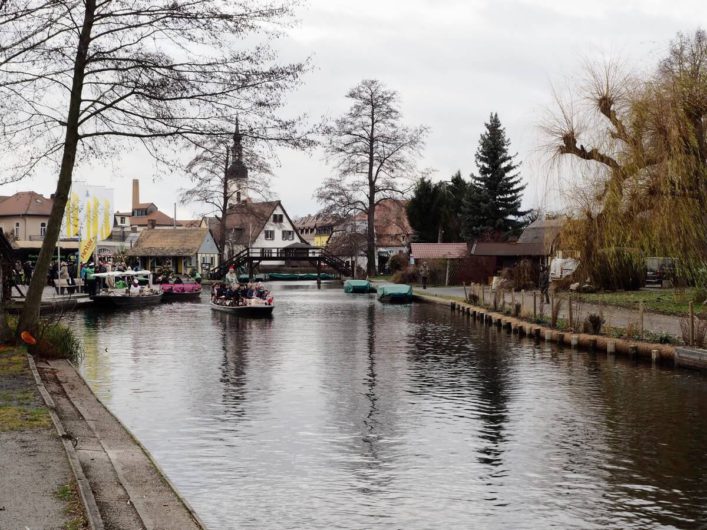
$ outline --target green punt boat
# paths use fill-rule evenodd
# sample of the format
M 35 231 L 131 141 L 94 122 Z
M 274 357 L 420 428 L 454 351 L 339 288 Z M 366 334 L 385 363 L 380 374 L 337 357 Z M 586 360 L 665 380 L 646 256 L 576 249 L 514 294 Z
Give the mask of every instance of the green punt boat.
M 366 280 L 361 280 L 351 279 L 345 281 L 344 285 L 344 289 L 345 293 L 366 293 L 375 292 L 375 289 L 372 288 L 370 281 Z
M 413 299 L 413 288 L 409 285 L 405 285 L 390 284 L 377 287 L 377 296 L 379 301 L 385 303 L 398 303 L 402 304 L 411 303 Z
M 317 273 L 269 273 L 268 279 L 272 281 L 296 281 L 307 280 L 312 281 L 317 280 Z M 320 280 L 330 280 L 335 279 L 334 275 L 326 273 L 320 273 Z

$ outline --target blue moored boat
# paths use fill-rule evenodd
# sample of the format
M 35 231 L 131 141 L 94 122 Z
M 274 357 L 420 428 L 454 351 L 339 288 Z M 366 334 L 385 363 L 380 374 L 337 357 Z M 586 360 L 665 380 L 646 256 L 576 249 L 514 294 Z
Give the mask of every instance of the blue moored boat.
M 385 303 L 397 303 L 402 304 L 411 303 L 413 300 L 413 288 L 409 285 L 388 284 L 377 287 L 377 296 L 379 301 Z
M 347 293 L 367 293 L 374 292 L 374 288 L 372 290 L 370 281 L 366 280 L 361 280 L 351 279 L 345 281 L 344 286 L 344 291 Z

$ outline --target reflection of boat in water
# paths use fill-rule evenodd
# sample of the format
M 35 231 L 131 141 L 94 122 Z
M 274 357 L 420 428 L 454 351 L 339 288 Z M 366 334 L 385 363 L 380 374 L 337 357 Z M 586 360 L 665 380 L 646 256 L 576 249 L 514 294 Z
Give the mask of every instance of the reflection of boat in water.
M 162 298 L 162 293 L 159 289 L 152 286 L 152 275 L 150 271 L 143 270 L 141 271 L 121 271 L 102 273 L 97 273 L 93 276 L 98 280 L 104 279 L 106 286 L 91 297 L 95 306 L 111 308 L 136 308 L 159 304 Z M 146 276 L 148 284 L 137 287 L 131 286 L 131 281 L 139 278 L 143 280 Z
M 408 285 L 389 284 L 387 285 L 379 286 L 377 289 L 377 296 L 379 301 L 385 303 L 392 303 L 405 304 L 413 302 L 413 292 L 412 287 Z
M 161 284 L 160 286 L 163 294 L 162 301 L 166 302 L 183 301 L 196 301 L 200 299 L 202 290 L 201 285 L 195 282 L 190 283 L 180 283 Z
M 263 301 L 255 300 L 254 301 L 263 303 L 255 303 L 243 305 L 228 305 L 211 302 L 211 310 L 222 312 L 244 317 L 264 317 L 271 316 L 274 309 L 274 304 L 268 304 Z

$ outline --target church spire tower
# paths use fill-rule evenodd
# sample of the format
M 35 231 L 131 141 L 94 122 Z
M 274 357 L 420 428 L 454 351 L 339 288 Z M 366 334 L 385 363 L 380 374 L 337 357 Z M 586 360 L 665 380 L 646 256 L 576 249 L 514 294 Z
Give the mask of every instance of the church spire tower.
M 235 125 L 235 131 L 233 135 L 233 144 L 231 150 L 231 163 L 227 171 L 226 176 L 231 197 L 234 203 L 238 203 L 247 199 L 248 170 L 244 163 L 243 157 L 242 135 L 240 131 L 238 116 Z

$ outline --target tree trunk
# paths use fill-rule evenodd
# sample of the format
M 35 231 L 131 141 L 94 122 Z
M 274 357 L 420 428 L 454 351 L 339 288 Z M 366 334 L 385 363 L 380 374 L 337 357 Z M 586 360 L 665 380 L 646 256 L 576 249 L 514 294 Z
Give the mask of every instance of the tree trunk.
M 367 217 L 367 272 L 368 276 L 373 276 L 377 274 L 376 267 L 375 222 L 375 201 L 373 198 L 373 186 L 370 186 L 370 196 Z
M 86 0 L 84 18 L 75 59 L 71 92 L 62 160 L 51 212 L 47 224 L 46 232 L 29 287 L 16 332 L 17 337 L 24 329 L 36 334 L 38 326 L 42 294 L 46 283 L 48 270 L 60 232 L 65 209 L 72 183 L 72 178 L 79 138 L 79 120 L 85 71 L 95 13 L 96 0 Z

